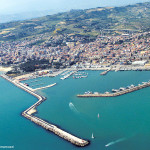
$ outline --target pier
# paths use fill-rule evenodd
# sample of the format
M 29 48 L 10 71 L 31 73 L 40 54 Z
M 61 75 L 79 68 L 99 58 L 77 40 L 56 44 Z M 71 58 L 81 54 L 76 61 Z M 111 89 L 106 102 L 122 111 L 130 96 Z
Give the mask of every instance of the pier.
M 24 111 L 22 112 L 22 116 L 23 116 L 28 119 L 35 123 L 36 124 L 46 129 L 47 130 L 52 132 L 62 138 L 72 143 L 73 144 L 78 146 L 81 147 L 85 146 L 89 144 L 89 141 L 84 140 L 73 135 L 61 129 L 56 126 L 45 121 L 39 118 L 32 115 L 32 114 L 36 112 L 36 107 L 46 100 L 46 98 L 36 93 L 22 84 L 23 83 L 17 82 L 16 81 L 16 80 L 11 79 L 5 75 L 0 75 L 2 77 L 10 82 L 16 86 L 20 88 L 34 96 L 39 100 L 34 104 Z
M 99 74 L 101 75 L 105 75 L 112 69 L 109 69 L 105 71 L 101 73 Z
M 114 97 L 123 95 L 129 93 L 139 90 L 143 88 L 149 87 L 150 86 L 150 82 L 146 82 L 140 85 L 131 87 L 132 88 L 121 90 L 123 91 L 118 91 L 114 93 L 104 92 L 106 93 L 100 93 L 96 92 L 94 93 L 80 94 L 76 96 L 78 97 Z
M 65 76 L 60 78 L 62 80 L 63 80 L 67 78 L 76 72 L 78 71 L 72 71 L 66 75 Z

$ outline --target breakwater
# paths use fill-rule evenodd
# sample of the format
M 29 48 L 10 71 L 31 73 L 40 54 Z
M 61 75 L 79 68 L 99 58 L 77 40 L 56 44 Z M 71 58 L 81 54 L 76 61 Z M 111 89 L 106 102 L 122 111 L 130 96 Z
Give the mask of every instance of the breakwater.
M 101 75 L 105 75 L 112 69 L 109 69 L 105 71 L 101 73 L 99 74 Z
M 52 84 L 47 86 L 34 89 L 32 90 L 35 91 L 41 89 L 43 89 L 51 87 L 56 85 L 56 83 Z
M 88 145 L 89 143 L 88 141 L 84 140 L 73 135 L 65 131 L 64 131 L 56 126 L 45 121 L 39 118 L 32 115 L 35 111 L 37 106 L 39 105 L 46 100 L 46 97 L 44 97 L 34 92 L 28 88 L 24 86 L 15 80 L 9 78 L 5 75 L 0 75 L 2 77 L 10 82 L 16 86 L 20 88 L 34 96 L 39 100 L 34 104 L 24 111 L 22 112 L 22 116 L 23 116 L 28 119 L 42 127 L 49 131 L 50 131 L 59 136 L 75 145 L 82 147 Z
M 76 96 L 79 97 L 114 97 L 123 95 L 129 93 L 139 90 L 143 88 L 149 87 L 150 86 L 150 82 L 146 82 L 142 84 L 137 86 L 132 87 L 128 89 L 124 89 L 124 90 L 113 93 L 106 92 L 104 93 L 97 93 L 99 92 L 94 93 L 80 94 Z

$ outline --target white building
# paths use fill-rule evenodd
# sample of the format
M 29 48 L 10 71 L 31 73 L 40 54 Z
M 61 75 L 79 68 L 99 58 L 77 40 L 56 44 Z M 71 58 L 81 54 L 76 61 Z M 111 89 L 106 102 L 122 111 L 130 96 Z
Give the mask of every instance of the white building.
M 142 60 L 144 61 L 135 61 L 131 64 L 134 66 L 144 66 L 147 62 L 147 60 Z

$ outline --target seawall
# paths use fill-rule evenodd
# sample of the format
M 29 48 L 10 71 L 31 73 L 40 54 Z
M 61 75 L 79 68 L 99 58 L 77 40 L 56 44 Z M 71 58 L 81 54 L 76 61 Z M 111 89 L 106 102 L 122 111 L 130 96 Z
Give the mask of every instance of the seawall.
M 50 131 L 69 142 L 77 146 L 81 147 L 85 146 L 89 144 L 89 141 L 85 140 L 84 140 L 73 135 L 65 131 L 64 131 L 56 126 L 45 121 L 37 117 L 33 116 L 31 112 L 33 112 L 30 110 L 34 109 L 44 101 L 46 100 L 46 97 L 44 97 L 32 91 L 28 88 L 27 88 L 18 82 L 16 82 L 16 81 L 9 78 L 5 75 L 0 75 L 0 76 L 13 84 L 18 87 L 29 93 L 37 98 L 38 100 L 37 102 L 24 111 L 22 112 L 22 116 L 23 116 L 28 119 L 44 128 L 49 131 Z
M 129 89 L 126 89 L 118 92 L 112 93 L 102 93 L 92 94 L 94 93 L 88 94 L 80 94 L 76 96 L 79 97 L 114 97 L 123 95 L 129 93 L 139 90 L 143 88 L 149 87 L 150 86 L 150 82 L 146 82 L 148 83 L 145 83 L 141 85 L 136 86 Z

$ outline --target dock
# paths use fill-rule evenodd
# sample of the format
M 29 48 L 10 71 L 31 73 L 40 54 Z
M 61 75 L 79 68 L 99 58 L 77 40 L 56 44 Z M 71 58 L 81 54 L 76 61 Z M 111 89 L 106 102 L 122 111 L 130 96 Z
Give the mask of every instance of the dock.
M 66 79 L 70 76 L 74 74 L 74 73 L 78 71 L 72 71 L 66 75 L 65 76 L 60 78 L 62 80 Z
M 135 86 L 131 88 L 122 90 L 123 91 L 119 91 L 114 93 L 104 92 L 106 93 L 97 93 L 99 92 L 94 93 L 82 94 L 77 95 L 77 97 L 114 97 L 123 95 L 129 93 L 142 89 L 150 86 L 150 82 L 146 82 L 140 85 L 136 86 Z
M 5 75 L 0 75 L 0 76 L 13 84 L 18 87 L 29 93 L 37 98 L 38 100 L 37 102 L 24 111 L 22 112 L 22 116 L 23 116 L 28 119 L 47 130 L 52 132 L 62 138 L 77 146 L 81 147 L 85 146 L 89 144 L 89 141 L 85 140 L 84 140 L 81 138 L 79 138 L 61 129 L 56 126 L 45 121 L 44 120 L 32 115 L 32 114 L 36 112 L 36 107 L 40 105 L 40 104 L 46 100 L 46 97 L 44 97 L 36 93 L 25 86 L 23 86 L 25 85 L 19 82 L 16 82 L 16 80 L 14 80 Z

